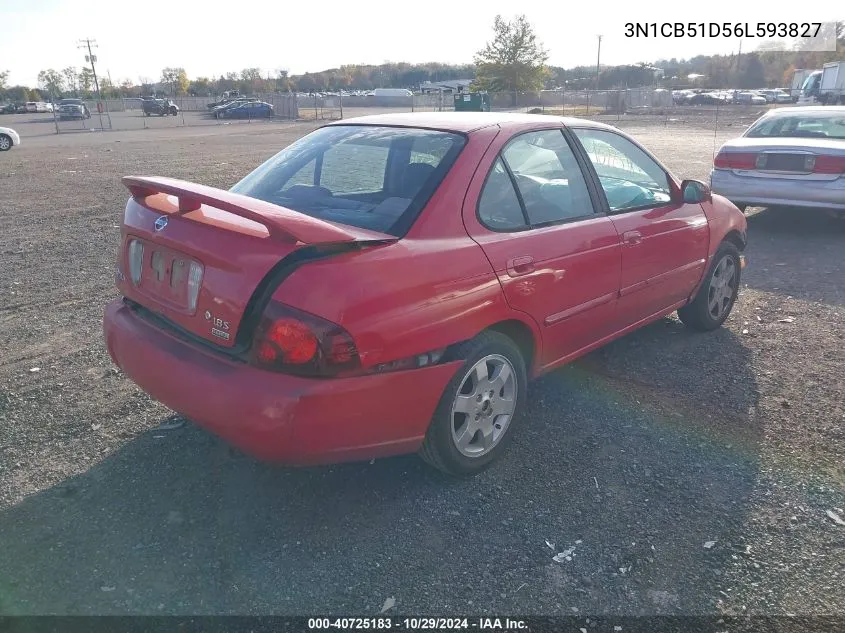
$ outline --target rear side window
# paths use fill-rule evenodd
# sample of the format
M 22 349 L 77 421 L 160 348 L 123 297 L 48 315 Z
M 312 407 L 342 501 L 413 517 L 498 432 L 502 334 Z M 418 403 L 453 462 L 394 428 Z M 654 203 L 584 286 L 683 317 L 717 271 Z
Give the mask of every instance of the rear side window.
M 572 151 L 560 130 L 544 130 L 521 135 L 509 143 L 503 153 L 503 157 L 511 171 L 522 199 L 529 222 L 533 225 L 555 222 L 586 216 L 594 212 L 585 179 Z
M 321 219 L 397 235 L 405 233 L 453 164 L 465 143 L 465 137 L 459 134 L 421 129 L 341 125 L 322 128 L 302 138 L 262 165 L 233 187 L 232 191 L 270 202 Z
M 527 226 L 523 212 L 512 181 L 500 156 L 496 161 L 484 186 L 479 202 L 478 210 L 480 221 L 490 229 L 498 231 L 505 231 L 521 229 Z
M 584 217 L 594 213 L 592 202 L 583 174 L 568 143 L 560 129 L 524 133 L 510 141 L 492 167 L 479 200 L 478 215 L 482 224 L 494 231 L 510 231 Z

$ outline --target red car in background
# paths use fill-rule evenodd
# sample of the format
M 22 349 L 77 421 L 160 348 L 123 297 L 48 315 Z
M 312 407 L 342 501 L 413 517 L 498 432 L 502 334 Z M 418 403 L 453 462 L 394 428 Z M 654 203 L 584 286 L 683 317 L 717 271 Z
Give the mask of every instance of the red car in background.
M 131 196 L 125 210 L 116 280 L 123 297 L 109 305 L 104 318 L 105 339 L 114 362 L 147 393 L 176 411 L 257 457 L 292 464 L 313 464 L 416 452 L 435 467 L 454 474 L 477 472 L 501 454 L 517 429 L 528 396 L 527 381 L 676 310 L 684 323 L 698 330 L 712 330 L 723 323 L 737 298 L 747 222 L 735 206 L 697 181 L 680 181 L 631 138 L 611 127 L 579 119 L 498 113 L 419 113 L 372 116 L 338 122 L 312 132 L 271 158 L 228 191 L 165 178 L 124 177 Z

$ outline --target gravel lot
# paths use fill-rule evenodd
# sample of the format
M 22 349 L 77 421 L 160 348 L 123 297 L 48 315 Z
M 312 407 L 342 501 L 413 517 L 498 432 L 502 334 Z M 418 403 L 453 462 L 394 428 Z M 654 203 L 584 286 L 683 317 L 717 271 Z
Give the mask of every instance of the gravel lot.
M 312 128 L 299 122 L 24 137 L 24 145 L 0 156 L 0 346 L 0 614 L 376 614 L 388 598 L 396 599 L 392 613 L 650 614 L 845 614 L 845 529 L 827 516 L 829 510 L 845 518 L 845 406 L 843 399 L 845 284 L 845 223 L 798 212 L 762 211 L 750 218 L 750 244 L 740 301 L 723 329 L 694 335 L 673 318 L 656 323 L 536 382 L 527 411 L 529 420 L 504 461 L 472 480 L 450 480 L 426 468 L 414 456 L 298 471 L 255 462 L 195 427 L 157 430 L 173 414 L 141 393 L 111 365 L 100 336 L 102 307 L 116 295 L 111 278 L 126 192 L 118 178 L 126 174 L 161 174 L 227 188 L 251 168 Z M 733 134 L 684 125 L 623 124 L 683 176 L 706 178 L 714 145 Z M 572 546 L 572 560 L 556 563 L 551 556 Z

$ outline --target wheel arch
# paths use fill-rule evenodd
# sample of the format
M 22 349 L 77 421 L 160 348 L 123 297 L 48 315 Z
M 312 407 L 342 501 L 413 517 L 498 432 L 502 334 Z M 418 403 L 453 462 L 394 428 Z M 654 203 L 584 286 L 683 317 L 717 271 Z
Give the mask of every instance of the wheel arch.
M 745 249 L 746 245 L 746 241 L 740 232 L 736 229 L 731 229 L 724 237 L 721 241 L 725 241 L 733 243 L 739 250 L 741 252 Z
M 520 318 L 511 317 L 493 323 L 480 330 L 476 335 L 489 331 L 497 332 L 507 337 L 516 344 L 523 356 L 528 376 L 533 379 L 537 374 L 537 361 L 541 347 L 541 341 L 539 331 L 531 324 Z M 447 349 L 451 350 L 465 341 L 459 341 L 450 345 Z

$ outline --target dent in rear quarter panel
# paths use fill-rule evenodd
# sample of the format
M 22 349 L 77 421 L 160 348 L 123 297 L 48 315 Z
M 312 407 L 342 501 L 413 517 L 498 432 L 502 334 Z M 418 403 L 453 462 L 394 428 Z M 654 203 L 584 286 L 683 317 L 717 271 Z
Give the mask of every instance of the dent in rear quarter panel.
M 493 323 L 514 318 L 514 314 L 505 301 L 498 281 L 481 249 L 469 237 L 457 238 L 434 240 L 403 240 L 394 244 L 358 253 L 349 253 L 303 266 L 281 284 L 273 296 L 277 300 L 341 324 L 354 338 L 365 367 L 434 350 L 471 338 Z

